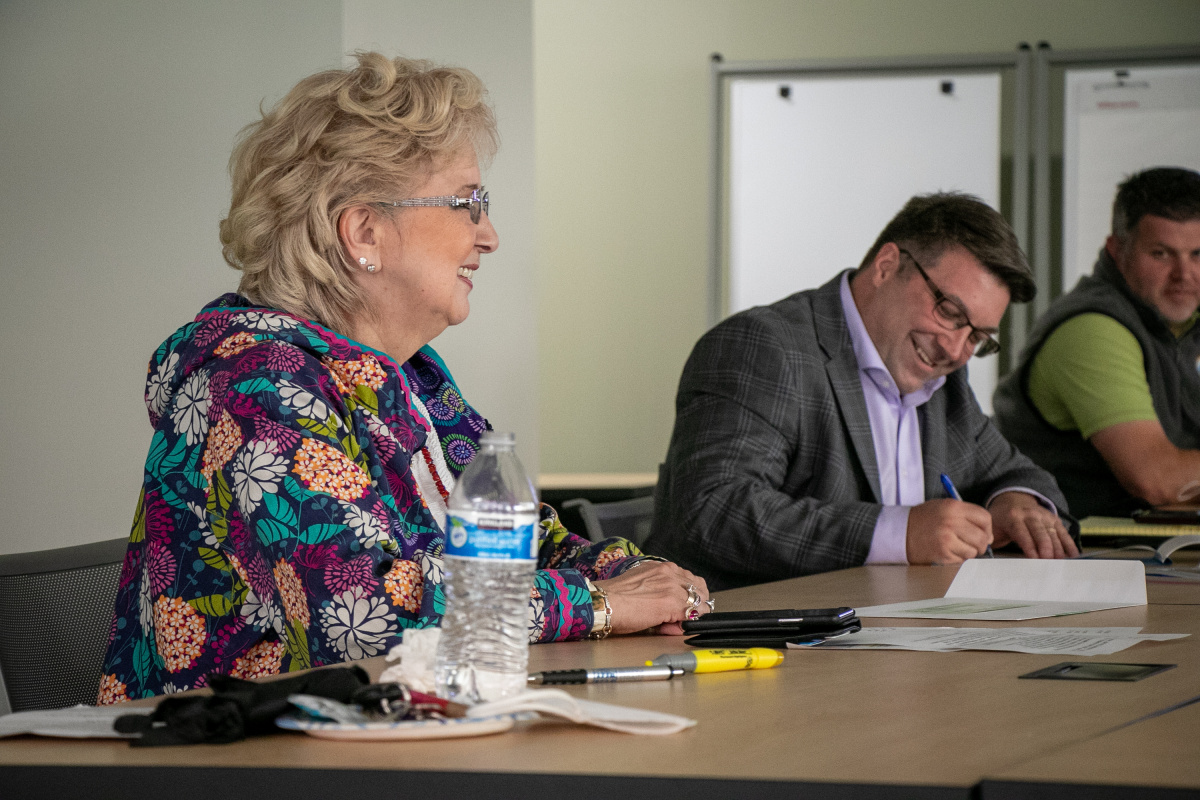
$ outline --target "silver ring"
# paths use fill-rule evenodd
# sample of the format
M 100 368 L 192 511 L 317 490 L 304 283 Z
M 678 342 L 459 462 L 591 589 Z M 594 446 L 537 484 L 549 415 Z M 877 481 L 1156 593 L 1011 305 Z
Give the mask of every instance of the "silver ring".
M 715 601 L 711 598 L 703 602 L 709 607 L 710 612 L 715 610 Z
M 702 602 L 698 591 L 694 585 L 690 584 L 687 588 L 688 594 L 687 604 L 685 607 L 685 619 L 692 620 L 698 619 L 700 615 L 699 608 Z

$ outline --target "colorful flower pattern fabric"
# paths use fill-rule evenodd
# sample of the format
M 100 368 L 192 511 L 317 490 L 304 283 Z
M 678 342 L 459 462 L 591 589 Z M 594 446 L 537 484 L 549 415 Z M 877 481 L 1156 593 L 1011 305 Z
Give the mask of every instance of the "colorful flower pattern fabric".
M 427 346 L 402 366 L 380 353 L 290 314 L 259 307 L 232 293 L 218 299 L 160 346 L 149 365 L 146 400 L 154 431 L 119 588 L 98 697 L 100 705 L 204 686 L 210 672 L 253 677 L 384 654 L 408 628 L 438 625 L 444 609 L 442 552 L 445 504 L 455 480 L 472 460 L 487 422 L 465 401 L 439 356 Z M 585 578 L 604 579 L 620 574 L 640 552 L 619 538 L 593 544 L 564 530 L 552 509 L 544 506 L 539 562 L 529 608 L 529 636 L 534 642 L 582 638 L 594 622 Z

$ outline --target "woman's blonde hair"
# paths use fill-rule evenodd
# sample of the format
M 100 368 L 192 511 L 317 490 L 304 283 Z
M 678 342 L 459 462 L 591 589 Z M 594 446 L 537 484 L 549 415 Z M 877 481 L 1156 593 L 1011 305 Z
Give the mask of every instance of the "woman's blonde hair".
M 303 79 L 260 120 L 245 127 L 231 156 L 232 197 L 229 215 L 219 223 L 223 258 L 242 273 L 238 291 L 251 301 L 302 316 L 347 335 L 354 318 L 365 310 L 365 298 L 352 277 L 352 268 L 336 231 L 341 212 L 356 204 L 406 198 L 441 162 L 469 145 L 484 163 L 493 156 L 499 143 L 494 118 L 481 81 L 468 70 L 436 67 L 428 62 L 357 52 L 357 66 L 347 70 L 330 70 Z

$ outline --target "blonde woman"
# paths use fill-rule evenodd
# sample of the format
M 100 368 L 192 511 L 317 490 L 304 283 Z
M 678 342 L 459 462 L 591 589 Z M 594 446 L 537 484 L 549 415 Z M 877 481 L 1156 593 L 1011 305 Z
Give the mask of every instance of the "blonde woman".
M 160 346 L 150 363 L 146 399 L 154 432 L 119 592 L 99 696 L 106 703 L 203 686 L 210 672 L 251 677 L 383 654 L 407 628 L 438 625 L 443 609 L 442 556 L 447 497 L 489 423 L 464 400 L 446 366 L 428 343 L 448 326 L 464 322 L 480 259 L 499 246 L 479 168 L 496 151 L 496 127 L 481 84 L 470 72 L 366 52 L 352 69 L 323 72 L 301 81 L 276 107 L 246 129 L 231 159 L 233 202 L 219 229 L 225 260 L 242 274 L 238 292 L 217 298 Z M 563 530 L 551 509 L 544 509 L 542 542 L 529 616 L 530 641 L 551 641 L 645 630 L 680 633 L 679 621 L 708 610 L 703 580 L 667 562 L 647 560 L 624 539 L 592 544 Z

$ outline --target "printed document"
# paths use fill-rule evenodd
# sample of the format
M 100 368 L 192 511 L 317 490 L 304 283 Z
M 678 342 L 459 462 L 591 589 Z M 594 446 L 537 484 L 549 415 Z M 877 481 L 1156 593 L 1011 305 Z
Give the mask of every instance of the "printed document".
M 1184 637 L 1189 634 L 1141 634 L 1138 627 L 1082 628 L 1022 627 L 1012 628 L 935 627 L 883 627 L 868 628 L 814 645 L 808 649 L 891 649 L 940 652 L 971 650 L 1005 651 L 1049 655 L 1090 656 L 1113 654 L 1144 641 L 1164 641 Z M 799 650 L 805 646 L 789 645 Z
M 1145 572 L 1141 562 L 1117 560 L 1046 560 L 1014 559 L 974 559 L 963 563 L 944 597 L 855 609 L 859 618 L 872 617 L 1007 621 L 1036 619 L 1146 604 Z

